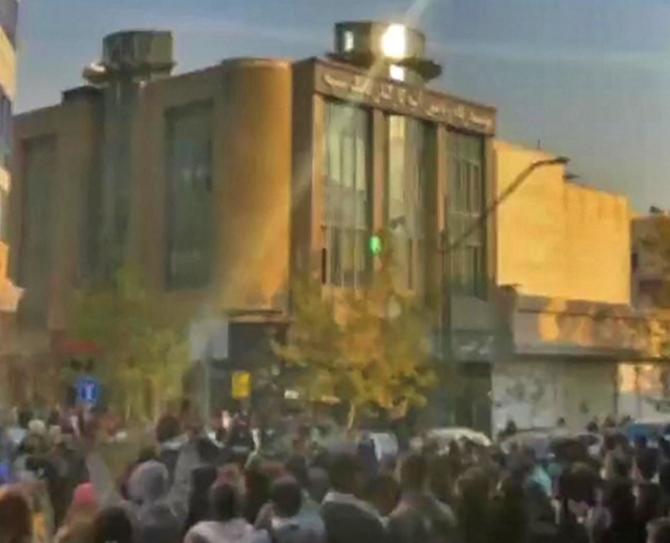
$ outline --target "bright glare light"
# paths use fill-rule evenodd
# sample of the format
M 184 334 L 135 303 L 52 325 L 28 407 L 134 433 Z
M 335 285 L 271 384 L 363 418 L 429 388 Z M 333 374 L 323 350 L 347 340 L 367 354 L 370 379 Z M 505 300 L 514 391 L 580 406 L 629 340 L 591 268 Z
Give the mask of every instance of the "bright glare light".
M 405 68 L 395 65 L 391 65 L 389 74 L 391 79 L 398 81 L 405 81 Z
M 353 50 L 354 48 L 354 35 L 352 31 L 345 31 L 344 36 L 344 50 L 345 52 L 349 52 Z
M 382 53 L 387 57 L 393 59 L 401 59 L 405 57 L 407 52 L 407 34 L 405 26 L 398 24 L 391 24 L 382 36 L 381 45 Z

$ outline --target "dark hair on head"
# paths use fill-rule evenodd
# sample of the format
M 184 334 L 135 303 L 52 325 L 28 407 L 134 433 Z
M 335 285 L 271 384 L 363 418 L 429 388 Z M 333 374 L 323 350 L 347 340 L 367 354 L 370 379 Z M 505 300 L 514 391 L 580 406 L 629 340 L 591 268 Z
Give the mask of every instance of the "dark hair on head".
M 133 525 L 128 515 L 126 510 L 120 507 L 110 507 L 101 511 L 95 519 L 93 530 L 93 539 L 92 543 L 107 543 L 111 542 L 118 543 L 133 543 L 134 539 L 134 532 Z
M 328 472 L 331 485 L 333 490 L 345 493 L 351 493 L 356 490 L 357 478 L 362 472 L 362 467 L 358 458 L 354 455 L 350 453 L 338 453 L 329 458 L 328 467 Z
M 365 489 L 365 495 L 366 501 L 374 503 L 377 496 L 383 496 L 388 497 L 394 501 L 397 502 L 400 496 L 400 486 L 396 479 L 390 474 L 378 474 L 368 480 Z
M 658 469 L 657 464 L 657 458 L 654 452 L 650 450 L 637 454 L 636 462 L 637 468 L 641 476 L 647 481 L 651 481 L 656 475 Z
M 584 463 L 577 463 L 572 466 L 561 474 L 558 481 L 558 495 L 561 500 L 569 500 L 577 502 L 583 502 L 592 506 L 596 504 L 596 500 L 597 490 L 601 484 L 600 476 L 588 465 Z
M 605 504 L 613 518 L 614 522 L 629 522 L 635 519 L 636 511 L 636 500 L 633 491 L 633 485 L 629 480 L 621 478 L 617 478 L 608 482 L 608 484 L 605 489 Z
M 412 454 L 405 459 L 406 460 L 402 463 L 400 477 L 401 486 L 406 489 L 417 490 L 421 490 L 426 482 L 428 475 L 428 464 L 425 456 L 418 454 Z
M 453 496 L 453 477 L 450 459 L 445 455 L 438 455 L 430 460 L 429 471 L 429 480 L 430 488 L 434 495 L 443 503 L 451 503 Z
M 633 465 L 632 460 L 629 458 L 614 457 L 613 462 L 613 468 L 614 476 L 618 478 L 628 478 L 630 477 Z
M 649 539 L 649 543 L 670 543 L 670 519 L 662 518 L 651 522 L 648 527 Z
M 0 489 L 0 527 L 2 527 L 3 535 L 7 537 L 7 541 L 30 541 L 32 534 L 32 516 L 29 504 L 26 499 L 20 492 L 12 490 L 5 491 L 4 494 Z
M 307 489 L 310 483 L 308 466 L 306 461 L 303 457 L 297 456 L 292 456 L 287 462 L 285 467 L 287 472 L 294 477 L 297 482 L 303 489 Z
M 237 486 L 229 483 L 222 483 L 214 486 L 210 492 L 210 503 L 212 514 L 217 521 L 228 521 L 240 516 L 242 512 L 244 504 L 242 495 Z
M 160 443 L 164 443 L 178 437 L 181 433 L 181 425 L 179 419 L 173 415 L 169 414 L 161 417 L 157 425 L 155 432 L 157 441 Z
M 665 462 L 661 465 L 659 469 L 659 483 L 661 488 L 666 495 L 670 496 L 670 463 Z
M 286 476 L 278 479 L 272 486 L 270 494 L 274 507 L 274 511 L 282 518 L 290 518 L 296 516 L 299 512 L 302 506 L 302 489 L 294 477 Z
M 202 462 L 209 464 L 216 464 L 220 454 L 220 450 L 207 436 L 203 436 L 197 439 L 196 445 L 197 451 L 200 458 Z

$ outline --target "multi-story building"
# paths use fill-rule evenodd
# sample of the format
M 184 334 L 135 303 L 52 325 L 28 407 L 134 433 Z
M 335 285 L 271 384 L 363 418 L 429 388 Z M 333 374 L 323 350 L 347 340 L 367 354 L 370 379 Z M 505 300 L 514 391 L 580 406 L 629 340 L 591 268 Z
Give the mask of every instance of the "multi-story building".
M 498 256 L 497 277 L 499 285 L 510 287 L 509 320 L 513 349 L 494 366 L 492 391 L 495 425 L 502 426 L 509 417 L 522 426 L 551 426 L 562 416 L 571 427 L 582 427 L 593 417 L 603 418 L 608 415 L 644 416 L 658 413 L 656 400 L 663 395 L 668 372 L 662 355 L 655 345 L 659 336 L 653 331 L 663 326 L 658 316 L 637 309 L 636 304 L 640 292 L 651 292 L 650 279 L 659 280 L 661 268 L 652 266 L 653 255 L 639 253 L 646 245 L 640 240 L 643 230 L 647 232 L 665 216 L 634 219 L 626 197 L 587 187 L 567 180 L 564 166 L 554 163 L 546 152 L 496 141 L 497 194 L 502 198 L 512 186 L 514 192 L 500 204 L 497 211 Z M 634 249 L 632 277 L 640 280 L 633 282 L 631 305 L 631 245 Z M 544 167 L 528 169 L 537 163 Z
M 18 9 L 18 0 L 0 0 L 0 355 L 10 349 L 12 344 L 13 318 L 20 293 L 7 278 L 9 207 L 11 144 L 12 111 L 16 90 L 16 40 Z
M 364 288 L 374 263 L 367 242 L 377 230 L 388 227 L 398 244 L 398 284 L 436 306 L 442 301 L 436 344 L 438 358 L 447 358 L 447 350 L 456 353 L 465 386 L 459 388 L 459 411 L 468 419 L 488 420 L 488 396 L 498 313 L 493 294 L 496 237 L 484 212 L 494 194 L 492 162 L 495 110 L 440 92 L 427 85 L 441 70 L 425 56 L 425 36 L 404 26 L 365 22 L 336 24 L 334 52 L 326 58 L 312 58 L 297 62 L 274 59 L 231 59 L 197 72 L 173 76 L 172 37 L 167 32 L 122 32 L 105 38 L 102 61 L 85 69 L 88 85 L 64 92 L 61 104 L 26 113 L 15 118 L 15 189 L 12 193 L 12 275 L 26 290 L 20 313 L 23 324 L 50 334 L 67 330 L 66 306 L 74 288 L 88 278 L 107 273 L 126 260 L 139 267 L 153 287 L 180 302 L 184 311 L 195 316 L 239 309 L 287 312 L 287 287 L 297 275 L 314 274 L 328 289 Z M 473 340 L 490 348 L 468 349 Z

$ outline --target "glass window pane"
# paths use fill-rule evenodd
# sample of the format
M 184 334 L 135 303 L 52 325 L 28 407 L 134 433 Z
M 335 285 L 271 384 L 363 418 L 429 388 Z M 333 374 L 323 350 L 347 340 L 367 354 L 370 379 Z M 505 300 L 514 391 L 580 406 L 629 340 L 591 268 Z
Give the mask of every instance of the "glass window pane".
M 354 285 L 360 284 L 361 266 L 367 266 L 367 258 L 357 258 L 359 249 L 357 243 L 359 237 L 367 239 L 371 230 L 371 217 L 369 192 L 370 180 L 369 147 L 370 137 L 370 112 L 364 109 L 330 101 L 326 106 L 326 114 L 324 120 L 324 140 L 326 147 L 324 154 L 324 176 L 326 180 L 325 201 L 325 218 L 326 238 L 330 241 L 328 262 L 327 279 L 331 284 L 340 285 L 344 283 Z M 332 226 L 338 224 L 337 234 Z M 366 244 L 362 243 L 360 248 L 367 248 Z
M 168 218 L 167 253 L 167 281 L 170 288 L 196 288 L 206 286 L 209 281 L 211 254 L 211 206 L 210 195 L 212 170 L 211 129 L 211 107 L 207 105 L 194 105 L 169 111 L 166 120 L 167 128 Z
M 449 177 L 447 200 L 451 203 L 446 212 L 451 243 L 456 245 L 452 250 L 452 268 L 454 282 L 453 287 L 468 295 L 476 296 L 483 295 L 481 285 L 485 285 L 486 265 L 485 254 L 486 226 L 483 222 L 486 200 L 483 161 L 483 138 L 456 132 L 451 132 L 448 137 Z

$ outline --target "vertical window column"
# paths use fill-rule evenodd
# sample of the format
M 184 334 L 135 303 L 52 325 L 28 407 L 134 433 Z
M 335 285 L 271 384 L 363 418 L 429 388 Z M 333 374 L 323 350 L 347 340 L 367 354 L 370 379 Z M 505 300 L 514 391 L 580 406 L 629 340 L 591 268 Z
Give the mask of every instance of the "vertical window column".
M 169 112 L 167 118 L 167 208 L 167 240 L 166 277 L 169 288 L 199 288 L 209 285 L 211 271 L 212 169 L 212 142 L 211 109 L 210 105 L 196 105 Z
M 484 169 L 484 138 L 455 132 L 449 132 L 447 154 L 448 160 L 448 187 L 445 205 L 449 243 L 450 285 L 453 292 L 485 299 L 487 288 L 487 272 L 486 245 L 487 226 L 484 216 L 486 205 L 486 185 Z
M 12 101 L 4 93 L 2 87 L 0 87 L 0 168 L 9 169 L 12 139 Z
M 338 102 L 327 102 L 325 107 L 324 132 L 324 183 L 324 214 L 322 226 L 324 232 L 325 252 L 323 276 L 326 283 L 335 286 L 360 287 L 367 283 L 371 263 L 366 244 L 371 234 L 371 124 L 371 113 L 365 109 Z
M 426 169 L 423 162 L 424 154 L 424 126 L 421 121 L 401 116 L 388 116 L 387 172 L 385 218 L 387 226 L 394 240 L 394 251 L 397 285 L 408 290 L 422 290 L 425 270 L 424 240 L 425 234 L 425 206 L 424 189 Z

